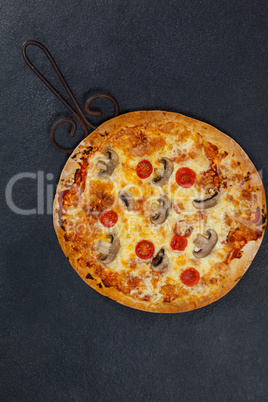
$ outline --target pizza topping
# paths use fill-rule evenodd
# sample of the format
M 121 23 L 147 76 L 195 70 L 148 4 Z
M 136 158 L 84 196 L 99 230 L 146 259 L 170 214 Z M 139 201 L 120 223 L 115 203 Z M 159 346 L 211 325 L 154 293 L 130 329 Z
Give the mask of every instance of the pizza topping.
M 255 211 L 254 213 L 253 211 L 253 217 L 251 221 L 253 221 L 251 222 L 259 225 L 262 224 L 262 217 L 261 212 L 259 207 L 257 207 Z
M 142 259 L 148 259 L 152 257 L 154 253 L 154 247 L 153 243 L 147 240 L 141 240 L 136 246 L 135 250 L 138 257 Z
M 183 284 L 190 287 L 197 285 L 200 279 L 200 275 L 198 271 L 194 268 L 190 267 L 192 268 L 187 268 L 186 270 L 181 273 L 180 278 Z
M 188 241 L 186 237 L 179 235 L 174 235 L 171 240 L 170 244 L 172 249 L 175 250 L 180 251 L 184 251 L 187 245 Z
M 126 208 L 129 211 L 133 210 L 135 202 L 133 195 L 128 191 L 127 190 L 123 190 L 119 192 L 119 197 Z
M 98 252 L 102 254 L 100 261 L 104 263 L 105 264 L 107 264 L 111 262 L 115 259 L 118 252 L 120 248 L 120 241 L 117 236 L 110 234 L 107 236 L 111 238 L 109 243 L 105 241 L 100 241 L 97 246 L 97 248 Z
M 116 212 L 112 210 L 107 210 L 109 211 L 105 211 L 100 215 L 99 219 L 102 225 L 108 228 L 110 228 L 114 226 L 117 222 L 118 220 L 118 216 Z
M 171 160 L 167 158 L 162 158 L 161 161 L 163 163 L 164 169 L 163 173 L 157 177 L 153 179 L 153 183 L 158 185 L 160 186 L 164 186 L 168 181 L 172 173 L 174 168 Z
M 156 255 L 153 259 L 152 262 L 152 266 L 154 271 L 159 272 L 163 270 L 168 267 L 169 261 L 169 260 L 166 254 L 165 255 L 165 250 L 162 248 Z
M 107 177 L 111 176 L 114 170 L 118 163 L 119 159 L 119 158 L 116 152 L 110 149 L 108 149 L 107 148 L 106 153 L 108 156 L 108 158 L 102 159 L 100 158 L 97 165 L 101 169 L 98 176 Z
M 193 206 L 198 209 L 207 209 L 215 206 L 217 203 L 219 199 L 219 193 L 217 190 L 213 195 L 208 198 L 204 200 L 193 200 Z
M 141 157 L 150 155 L 161 149 L 165 146 L 165 140 L 164 136 L 156 135 L 150 135 L 150 131 L 147 130 L 147 125 L 141 126 L 137 125 L 136 127 L 130 127 L 122 128 L 118 133 L 117 138 L 113 138 L 113 146 L 122 150 L 125 155 L 133 157 Z
M 88 154 L 89 147 L 79 149 L 73 157 L 78 163 L 67 168 L 61 180 L 55 210 L 56 230 L 67 257 L 84 279 L 100 292 L 128 305 L 150 311 L 175 312 L 197 308 L 217 299 L 221 295 L 241 277 L 241 264 L 247 268 L 251 255 L 243 255 L 246 244 L 250 241 L 253 251 L 258 248 L 265 226 L 262 220 L 266 212 L 261 183 L 253 167 L 235 146 L 227 160 L 224 148 L 231 149 L 233 143 L 224 137 L 223 141 L 208 128 L 190 123 L 189 131 L 183 124 L 184 119 L 177 121 L 173 114 L 170 123 L 165 124 L 165 130 L 160 130 L 158 123 L 168 121 L 169 115 L 161 112 L 156 120 L 144 119 L 140 112 L 134 120 L 123 120 L 123 125 L 111 122 L 110 139 L 101 147 L 98 132 L 95 140 L 93 136 L 94 151 Z M 230 262 L 235 259 L 236 264 L 230 268 Z M 96 174 L 90 174 L 92 165 Z M 202 135 L 195 132 L 200 128 Z M 196 195 L 192 197 L 193 189 Z
M 139 162 L 136 168 L 136 172 L 139 178 L 144 179 L 148 178 L 151 174 L 153 170 L 152 164 L 147 160 L 143 160 Z
M 105 181 L 99 179 L 95 180 L 92 180 L 90 184 L 89 191 L 88 190 L 86 201 L 83 206 L 83 210 L 89 215 L 97 217 L 102 212 L 111 208 L 115 202 L 115 198 L 113 194 L 113 184 L 109 181 Z
M 82 189 L 84 190 L 86 177 L 87 177 L 87 173 L 88 161 L 86 158 L 82 157 L 81 160 L 80 164 L 79 162 L 80 168 L 76 170 L 74 178 L 74 183 Z
M 237 258 L 241 258 L 242 254 L 242 250 L 245 245 L 249 242 L 258 240 L 262 234 L 261 230 L 251 228 L 242 224 L 239 225 L 239 226 L 231 228 L 227 236 L 227 239 L 221 243 L 227 244 L 229 251 L 225 260 L 225 263 L 229 263 L 232 259 Z M 228 218 L 233 225 L 232 220 Z
M 164 223 L 167 218 L 169 214 L 171 207 L 171 202 L 166 196 L 159 198 L 158 203 L 158 210 L 156 214 L 151 218 L 151 222 L 154 224 L 158 225 Z
M 193 231 L 193 226 L 189 226 L 191 227 L 187 228 L 184 234 L 184 238 L 185 236 L 186 238 L 190 236 Z
M 178 185 L 185 188 L 188 188 L 192 187 L 195 182 L 196 176 L 195 172 L 191 169 L 186 167 L 181 167 L 183 168 L 179 168 L 176 173 L 176 181 Z
M 196 238 L 193 242 L 196 247 L 200 249 L 197 251 L 194 250 L 193 253 L 196 258 L 203 258 L 210 254 L 210 253 L 215 246 L 218 240 L 218 238 L 217 233 L 213 230 L 211 229 L 206 231 L 207 237 L 203 235 L 198 234 Z
M 217 157 L 218 153 L 218 147 L 210 142 L 207 141 L 203 141 L 202 144 L 203 145 L 206 156 L 210 161 L 215 161 Z

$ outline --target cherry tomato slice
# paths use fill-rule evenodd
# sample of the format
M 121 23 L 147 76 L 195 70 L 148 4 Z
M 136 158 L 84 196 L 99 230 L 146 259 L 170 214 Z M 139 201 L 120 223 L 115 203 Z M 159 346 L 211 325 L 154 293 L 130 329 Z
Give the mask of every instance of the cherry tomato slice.
M 147 240 L 141 240 L 141 241 L 137 243 L 135 250 L 138 257 L 142 259 L 148 259 L 152 257 L 155 251 L 153 243 Z
M 177 184 L 181 186 L 181 187 L 188 188 L 192 186 L 195 182 L 196 176 L 195 172 L 191 169 L 186 167 L 181 167 L 183 168 L 179 168 L 176 173 L 176 180 Z
M 112 227 L 116 224 L 118 220 L 118 216 L 116 212 L 112 210 L 110 210 L 102 212 L 99 218 L 100 221 L 102 225 L 108 228 Z
M 186 237 L 178 235 L 174 235 L 172 238 L 170 243 L 171 247 L 173 250 L 184 251 L 187 245 L 188 241 Z
M 187 268 L 186 270 L 181 273 L 180 278 L 184 285 L 191 287 L 197 285 L 200 279 L 200 275 L 198 271 L 194 268 Z
M 148 178 L 151 174 L 153 170 L 152 164 L 147 160 L 143 160 L 139 162 L 136 168 L 136 172 L 139 178 L 144 179 Z

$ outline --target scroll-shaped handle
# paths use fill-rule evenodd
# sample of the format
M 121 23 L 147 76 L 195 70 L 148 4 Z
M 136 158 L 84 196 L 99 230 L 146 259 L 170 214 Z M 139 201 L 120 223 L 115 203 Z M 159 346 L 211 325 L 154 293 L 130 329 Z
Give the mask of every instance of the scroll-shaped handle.
M 27 40 L 22 46 L 22 55 L 25 61 L 33 71 L 51 91 L 64 105 L 72 114 L 74 117 L 80 124 L 83 130 L 85 137 L 89 134 L 89 128 L 96 129 L 97 127 L 86 118 L 85 114 L 76 99 L 67 83 L 53 58 L 47 48 L 42 43 L 32 40 Z M 66 91 L 74 106 L 74 107 L 69 103 L 43 75 L 30 60 L 26 52 L 26 48 L 30 45 L 34 45 L 42 50 L 48 59 L 62 84 Z M 77 127 L 76 121 L 71 118 L 63 118 L 54 124 L 51 129 L 50 136 L 51 142 L 58 151 L 68 154 L 72 153 L 73 149 L 65 148 L 58 144 L 55 139 L 55 134 L 58 127 L 63 124 L 68 123 L 72 126 L 70 137 L 74 137 Z M 119 115 L 119 106 L 115 98 L 110 95 L 103 93 L 102 93 L 91 96 L 87 101 L 85 105 L 85 109 L 88 114 L 95 115 L 102 115 L 102 111 L 94 111 L 90 109 L 90 105 L 95 99 L 104 98 L 110 100 L 114 106 L 114 116 Z

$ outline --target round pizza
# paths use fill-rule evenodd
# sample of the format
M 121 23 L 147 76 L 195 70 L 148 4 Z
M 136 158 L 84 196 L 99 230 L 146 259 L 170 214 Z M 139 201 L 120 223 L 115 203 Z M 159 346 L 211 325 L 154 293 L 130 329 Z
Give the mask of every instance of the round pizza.
M 131 307 L 147 311 L 168 313 L 189 311 L 210 304 L 223 296 L 240 280 L 252 261 L 261 243 L 264 234 L 266 218 L 266 208 L 264 188 L 257 171 L 247 155 L 235 141 L 212 126 L 180 114 L 160 111 L 139 111 L 121 115 L 104 123 L 80 143 L 68 160 L 61 175 L 54 202 L 54 226 L 61 246 L 69 262 L 86 283 L 103 295 Z

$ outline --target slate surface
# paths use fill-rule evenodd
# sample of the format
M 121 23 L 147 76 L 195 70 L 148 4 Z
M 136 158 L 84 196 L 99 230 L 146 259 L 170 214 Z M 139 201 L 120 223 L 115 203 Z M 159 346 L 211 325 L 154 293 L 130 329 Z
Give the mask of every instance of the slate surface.
M 267 373 L 268 338 L 267 333 L 267 273 L 268 257 L 267 236 L 250 269 L 234 289 L 220 301 L 197 311 L 174 315 L 160 315 L 132 310 L 103 297 L 88 287 L 78 276 L 64 257 L 53 230 L 51 214 L 19 216 L 8 207 L 2 190 L 1 199 L 1 371 L 1 401 L 228 401 L 268 401 Z M 245 149 L 257 168 L 262 171 L 267 190 L 267 80 L 265 58 L 267 2 L 263 0 L 239 1 L 179 1 L 65 0 L 59 1 L 1 0 L 1 72 L 1 183 L 3 191 L 14 175 L 24 172 L 35 174 L 39 171 L 45 174 L 44 197 L 47 201 L 47 184 L 55 186 L 67 157 L 53 149 L 48 138 L 50 129 L 57 118 L 69 115 L 64 108 L 30 70 L 21 57 L 21 45 L 25 40 L 34 39 L 43 42 L 48 47 L 82 106 L 89 95 L 105 90 L 117 98 L 122 112 L 144 109 L 159 109 L 179 112 L 210 123 L 231 136 Z M 15 204 L 23 209 L 37 208 L 36 179 L 24 178 L 15 184 L 13 194 Z M 40 52 L 29 49 L 29 54 L 52 81 L 57 82 Z M 81 130 L 73 141 L 77 144 L 82 138 Z M 63 139 L 62 144 L 70 145 L 69 140 Z M 53 177 L 52 181 L 45 176 L 50 173 Z

